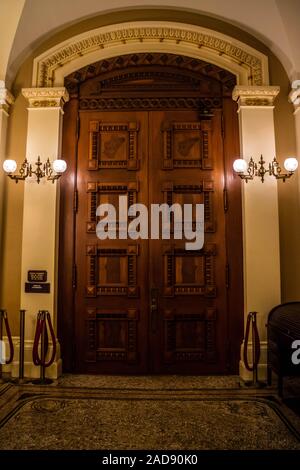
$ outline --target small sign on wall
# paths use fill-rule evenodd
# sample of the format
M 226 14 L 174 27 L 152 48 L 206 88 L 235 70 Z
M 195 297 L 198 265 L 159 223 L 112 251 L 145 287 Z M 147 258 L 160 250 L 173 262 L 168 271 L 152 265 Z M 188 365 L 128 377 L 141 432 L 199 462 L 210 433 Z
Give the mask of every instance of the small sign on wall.
M 45 283 L 47 280 L 47 271 L 43 270 L 29 270 L 28 273 L 28 282 L 32 282 L 30 283 L 37 282 L 41 282 Z
M 47 271 L 43 270 L 29 270 L 28 273 L 28 277 L 27 275 L 28 282 L 25 283 L 25 292 L 28 293 L 50 293 L 50 283 L 47 283 Z

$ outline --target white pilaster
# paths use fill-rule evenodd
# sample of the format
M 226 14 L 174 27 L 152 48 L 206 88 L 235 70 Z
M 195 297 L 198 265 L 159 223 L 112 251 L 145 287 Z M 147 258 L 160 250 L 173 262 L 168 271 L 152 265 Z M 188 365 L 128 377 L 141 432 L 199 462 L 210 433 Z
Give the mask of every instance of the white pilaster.
M 26 342 L 33 340 L 37 312 L 42 309 L 49 310 L 56 332 L 57 316 L 56 308 L 57 290 L 57 268 L 56 264 L 58 245 L 59 190 L 59 182 L 42 181 L 38 185 L 36 181 L 25 181 L 24 194 L 24 203 L 21 272 L 21 308 L 26 310 Z M 61 146 L 61 137 L 63 106 L 68 99 L 66 88 L 31 88 L 21 90 L 28 102 L 28 123 L 26 156 L 31 163 L 35 163 L 39 155 L 44 163 L 48 157 L 52 161 L 60 156 Z M 25 293 L 24 287 L 27 280 L 27 273 L 29 269 L 46 270 L 50 284 L 50 294 Z M 61 362 L 58 356 L 56 362 L 52 367 L 51 375 L 56 376 L 60 374 Z
M 0 81 L 0 227 L 3 227 L 3 221 L 4 187 L 5 175 L 2 169 L 3 162 L 6 157 L 6 148 L 7 132 L 9 112 L 9 108 L 14 103 L 14 99 L 11 93 L 6 89 L 3 81 Z M 0 267 L 2 263 L 2 230 L 0 230 Z M 1 275 L 0 277 L 0 282 L 2 282 Z
M 273 177 L 267 175 L 263 184 L 259 178 L 242 184 L 243 212 L 244 289 L 244 305 L 245 325 L 248 312 L 253 311 L 258 311 L 258 325 L 261 344 L 260 377 L 265 379 L 266 369 L 266 324 L 269 311 L 281 301 L 280 272 L 279 225 L 277 180 Z M 275 136 L 273 112 L 275 98 L 279 91 L 279 87 L 269 86 L 250 87 L 252 86 L 236 86 L 233 92 L 233 99 L 237 101 L 239 106 L 240 146 L 241 155 L 247 160 L 252 156 L 256 162 L 262 154 L 267 166 L 276 155 L 275 146 Z M 246 368 L 241 354 L 240 369 L 240 376 L 244 379 L 249 379 L 250 375 Z M 250 345 L 249 360 L 251 357 L 251 343 Z
M 293 103 L 294 107 L 295 125 L 296 137 L 297 153 L 298 161 L 300 158 L 300 80 L 297 80 L 292 83 L 292 89 L 289 95 L 289 99 L 291 103 Z M 298 180 L 299 190 L 300 188 L 300 172 L 298 169 Z M 300 197 L 300 193 L 299 191 L 299 195 Z

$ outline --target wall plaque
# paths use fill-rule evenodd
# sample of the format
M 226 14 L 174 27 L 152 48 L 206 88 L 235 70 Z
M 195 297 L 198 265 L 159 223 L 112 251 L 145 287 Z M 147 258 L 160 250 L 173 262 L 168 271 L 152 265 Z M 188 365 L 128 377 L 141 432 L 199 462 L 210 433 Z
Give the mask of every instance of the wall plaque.
M 46 282 L 47 280 L 47 271 L 45 270 L 29 270 L 28 273 L 28 282 L 34 283 L 37 282 Z
M 36 283 L 32 283 L 26 282 L 25 285 L 25 293 L 50 293 L 50 283 L 42 283 L 40 282 Z

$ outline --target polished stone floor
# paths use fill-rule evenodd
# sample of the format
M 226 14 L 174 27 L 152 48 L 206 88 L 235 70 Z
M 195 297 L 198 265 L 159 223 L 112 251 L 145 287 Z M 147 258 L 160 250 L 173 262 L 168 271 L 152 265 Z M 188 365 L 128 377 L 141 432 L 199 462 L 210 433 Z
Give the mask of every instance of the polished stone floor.
M 143 449 L 178 450 L 185 449 L 206 450 L 221 449 L 300 449 L 300 418 L 277 397 L 275 388 L 267 388 L 260 390 L 253 390 L 241 387 L 237 377 L 183 377 L 171 376 L 123 377 L 101 376 L 80 376 L 66 375 L 49 386 L 4 384 L 0 385 L 0 449 L 111 449 L 118 450 Z

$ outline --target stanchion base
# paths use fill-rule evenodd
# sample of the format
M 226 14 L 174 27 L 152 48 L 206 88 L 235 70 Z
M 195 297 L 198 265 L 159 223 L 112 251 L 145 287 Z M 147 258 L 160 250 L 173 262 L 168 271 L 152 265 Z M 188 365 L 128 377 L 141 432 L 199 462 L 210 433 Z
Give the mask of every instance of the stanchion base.
M 258 389 L 265 388 L 267 385 L 267 383 L 258 381 L 255 382 L 251 381 L 247 381 L 243 382 L 240 382 L 240 385 L 246 387 L 244 388 Z
M 32 384 L 39 385 L 49 385 L 53 383 L 53 380 L 49 378 L 44 378 L 46 379 L 36 379 L 31 381 Z
M 16 384 L 16 385 L 20 385 L 27 384 L 31 382 L 31 380 L 27 378 L 28 379 L 21 378 L 23 379 L 17 378 L 13 378 L 15 379 L 11 379 L 10 382 Z

